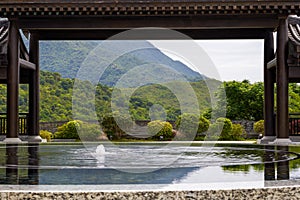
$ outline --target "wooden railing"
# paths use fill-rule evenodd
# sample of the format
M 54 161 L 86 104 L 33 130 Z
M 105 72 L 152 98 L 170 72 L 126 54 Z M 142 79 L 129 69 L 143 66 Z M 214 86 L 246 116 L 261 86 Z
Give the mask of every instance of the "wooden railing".
M 292 136 L 300 136 L 300 113 L 292 113 L 294 114 L 289 114 L 289 135 Z M 28 133 L 28 113 L 19 113 L 19 135 L 27 135 Z M 6 113 L 0 113 L 0 135 L 6 135 L 7 131 L 7 118 Z M 143 121 L 142 121 L 139 123 L 143 123 Z
M 294 114 L 289 114 L 289 135 L 292 136 L 300 136 L 300 113 L 292 113 Z
M 27 123 L 28 121 L 28 113 L 19 113 L 19 135 L 27 135 L 28 133 L 27 129 L 28 129 Z M 6 113 L 0 113 L 0 135 L 6 135 L 7 131 L 7 118 Z

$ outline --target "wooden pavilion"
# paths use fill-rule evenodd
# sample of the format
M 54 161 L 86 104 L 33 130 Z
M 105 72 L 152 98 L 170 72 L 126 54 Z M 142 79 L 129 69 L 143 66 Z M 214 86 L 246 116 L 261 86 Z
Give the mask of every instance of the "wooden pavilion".
M 140 27 L 162 27 L 177 30 L 195 39 L 264 39 L 264 73 L 265 105 L 264 109 L 265 117 L 265 142 L 272 141 L 276 138 L 276 143 L 289 143 L 288 85 L 289 81 L 296 81 L 300 78 L 299 63 L 299 19 L 294 17 L 287 17 L 291 15 L 296 15 L 300 13 L 300 0 L 163 0 L 81 0 L 1 0 L 0 5 L 0 17 L 9 19 L 6 25 L 8 32 L 7 49 L 1 50 L 1 81 L 7 84 L 7 142 L 18 141 L 18 86 L 20 82 L 29 83 L 29 134 L 32 140 L 38 140 L 39 122 L 39 40 L 102 40 L 122 31 Z M 30 45 L 29 54 L 26 54 L 20 40 L 19 29 L 26 33 L 30 33 Z M 276 123 L 274 119 L 274 85 L 275 81 L 277 85 Z M 277 31 L 277 46 L 276 55 L 274 55 L 273 36 L 273 31 Z

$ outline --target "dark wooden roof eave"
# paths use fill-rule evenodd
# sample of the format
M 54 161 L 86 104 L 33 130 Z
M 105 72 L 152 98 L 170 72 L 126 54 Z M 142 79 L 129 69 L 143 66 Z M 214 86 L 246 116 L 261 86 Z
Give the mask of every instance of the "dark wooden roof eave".
M 94 0 L 85 1 L 75 0 L 68 1 L 66 0 L 51 0 L 46 1 L 38 0 L 5 0 L 0 2 L 0 16 L 14 17 L 33 16 L 114 16 L 132 16 L 175 15 L 210 15 L 214 14 L 219 15 L 237 15 L 260 14 L 274 14 L 278 15 L 299 14 L 300 10 L 300 2 L 297 0 L 264 0 L 211 0 L 187 0 L 183 1 L 177 0 L 142 0 L 138 1 L 132 0 L 117 0 L 119 1 L 105 0 L 100 1 Z
M 7 54 L 7 50 L 9 34 L 8 30 L 9 28 L 9 21 L 6 19 L 0 19 L 1 20 L 0 27 L 0 66 L 1 68 L 6 67 L 7 67 L 8 63 Z M 20 67 L 26 69 L 35 70 L 35 66 L 33 63 L 29 62 L 29 54 L 27 49 L 21 36 L 21 33 L 19 33 L 20 47 L 20 59 L 19 57 L 20 63 Z

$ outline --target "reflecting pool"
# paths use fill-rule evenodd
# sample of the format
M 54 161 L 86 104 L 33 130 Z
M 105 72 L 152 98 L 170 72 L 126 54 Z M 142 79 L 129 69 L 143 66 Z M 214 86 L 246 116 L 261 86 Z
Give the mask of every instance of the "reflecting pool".
M 83 145 L 79 144 L 59 145 L 36 144 L 4 145 L 0 146 L 0 184 L 5 185 L 87 185 L 108 190 L 113 189 L 177 189 L 198 189 L 217 188 L 264 187 L 268 181 L 288 180 L 295 181 L 300 180 L 300 161 L 299 157 L 300 147 L 245 145 L 216 145 L 210 148 L 200 144 L 187 145 L 178 144 L 162 148 L 167 144 L 132 143 L 130 144 L 95 144 Z

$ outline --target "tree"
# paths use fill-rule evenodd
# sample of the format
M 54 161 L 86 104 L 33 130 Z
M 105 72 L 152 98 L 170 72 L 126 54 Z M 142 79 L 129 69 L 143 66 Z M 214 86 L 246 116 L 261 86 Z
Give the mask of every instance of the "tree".
M 226 104 L 226 110 L 227 114 L 226 115 L 229 119 L 236 120 L 246 119 L 247 120 L 259 120 L 263 118 L 263 83 L 260 82 L 252 84 L 247 80 L 240 82 L 234 81 L 224 82 L 224 88 L 226 93 L 226 97 L 220 95 L 220 91 L 217 95 L 218 100 L 217 107 Z

